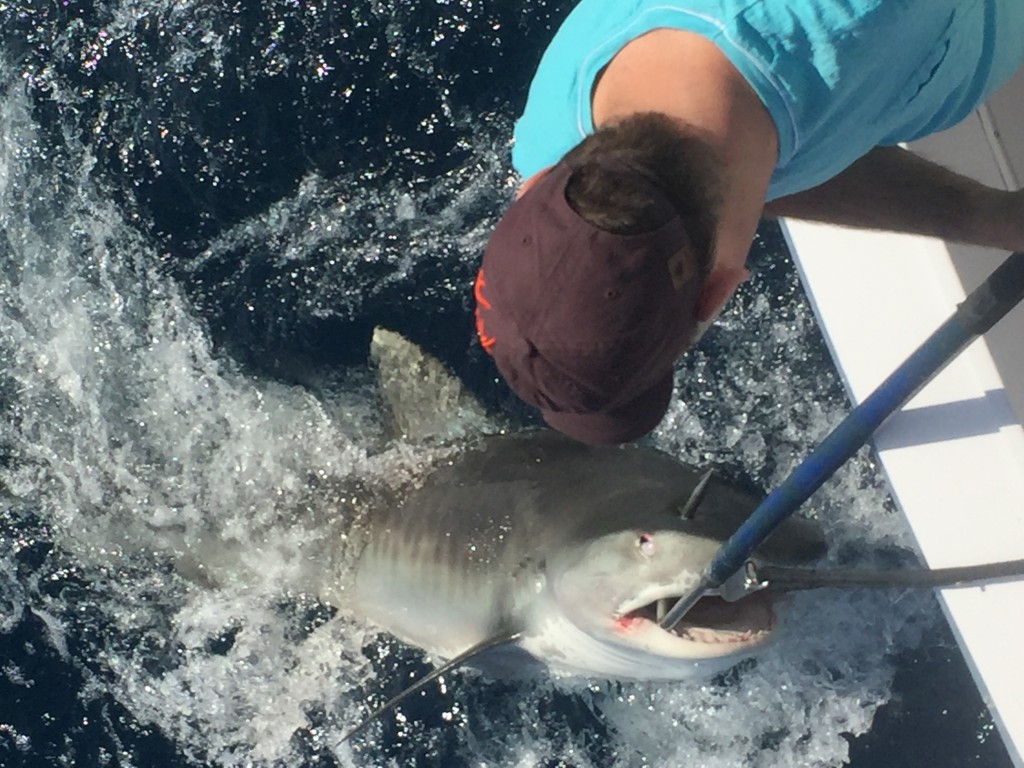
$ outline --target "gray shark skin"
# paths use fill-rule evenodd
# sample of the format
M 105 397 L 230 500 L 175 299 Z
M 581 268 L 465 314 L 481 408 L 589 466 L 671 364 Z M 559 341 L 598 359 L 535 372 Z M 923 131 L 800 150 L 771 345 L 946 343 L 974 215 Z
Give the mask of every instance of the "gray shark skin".
M 556 675 L 625 680 L 676 680 L 718 672 L 759 651 L 771 638 L 777 622 L 771 596 L 762 593 L 734 603 L 705 597 L 671 633 L 658 626 L 659 611 L 695 586 L 701 571 L 722 544 L 760 501 L 714 477 L 688 510 L 703 473 L 657 450 L 640 446 L 588 447 L 546 430 L 483 438 L 432 472 L 399 506 L 373 514 L 367 522 L 367 543 L 356 562 L 354 597 L 357 611 L 401 640 L 448 660 L 475 648 L 501 643 L 520 649 Z M 824 555 L 824 539 L 818 528 L 805 520 L 789 520 L 766 541 L 755 561 L 784 565 L 806 564 Z

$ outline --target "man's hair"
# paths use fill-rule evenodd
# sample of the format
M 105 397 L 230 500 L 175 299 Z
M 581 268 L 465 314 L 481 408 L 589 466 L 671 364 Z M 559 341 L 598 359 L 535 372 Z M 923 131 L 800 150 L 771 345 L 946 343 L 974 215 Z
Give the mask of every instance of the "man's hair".
M 646 233 L 665 223 L 672 214 L 659 204 L 655 189 L 667 197 L 682 220 L 693 245 L 699 274 L 706 275 L 712 265 L 719 196 L 719 159 L 708 143 L 667 116 L 659 113 L 640 113 L 599 129 L 566 154 L 564 161 L 576 168 L 566 186 L 566 199 L 575 212 L 592 225 L 609 232 L 626 235 Z M 610 169 L 627 169 L 634 173 L 608 173 Z

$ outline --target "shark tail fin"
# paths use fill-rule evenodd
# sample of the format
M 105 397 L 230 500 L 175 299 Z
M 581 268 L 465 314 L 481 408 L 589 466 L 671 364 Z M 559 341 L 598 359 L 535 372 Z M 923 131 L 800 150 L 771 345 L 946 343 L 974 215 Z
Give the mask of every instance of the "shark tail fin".
M 500 633 L 481 641 L 434 670 L 405 689 L 363 719 L 343 736 L 342 742 L 346 741 L 370 724 L 398 706 L 407 699 L 441 676 L 461 666 L 471 658 L 486 651 L 496 647 L 516 642 L 522 635 L 521 631 L 515 630 Z

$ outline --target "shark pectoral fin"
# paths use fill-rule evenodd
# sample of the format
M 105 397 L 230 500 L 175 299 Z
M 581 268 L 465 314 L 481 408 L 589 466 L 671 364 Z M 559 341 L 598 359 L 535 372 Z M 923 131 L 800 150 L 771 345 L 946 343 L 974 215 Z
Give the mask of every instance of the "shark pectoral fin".
M 520 639 L 523 634 L 521 630 L 501 632 L 474 645 L 417 681 L 392 698 L 361 721 L 344 735 L 342 742 L 346 741 L 371 723 L 398 706 L 405 700 L 422 689 L 431 682 L 443 675 L 461 666 L 474 657 L 484 652 L 500 646 L 514 643 Z

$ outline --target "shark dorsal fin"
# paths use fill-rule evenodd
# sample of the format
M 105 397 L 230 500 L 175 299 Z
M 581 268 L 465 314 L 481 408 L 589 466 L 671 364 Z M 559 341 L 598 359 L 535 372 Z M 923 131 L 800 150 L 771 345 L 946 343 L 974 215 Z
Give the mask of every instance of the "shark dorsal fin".
M 500 633 L 490 637 L 472 646 L 414 683 L 402 691 L 366 717 L 344 735 L 342 742 L 346 741 L 374 721 L 395 708 L 408 698 L 439 677 L 453 670 L 479 654 L 499 646 L 514 643 L 522 636 L 522 631 L 514 630 Z
M 448 440 L 489 431 L 492 425 L 483 407 L 462 385 L 459 379 L 436 359 L 398 333 L 377 326 L 373 333 L 370 348 L 370 358 L 376 364 L 378 388 L 391 417 L 392 425 L 398 436 L 417 442 L 432 440 Z
M 692 520 L 700 503 L 703 499 L 713 474 L 713 469 L 709 469 L 703 474 L 694 488 L 686 502 L 680 510 L 680 518 L 688 520 Z

